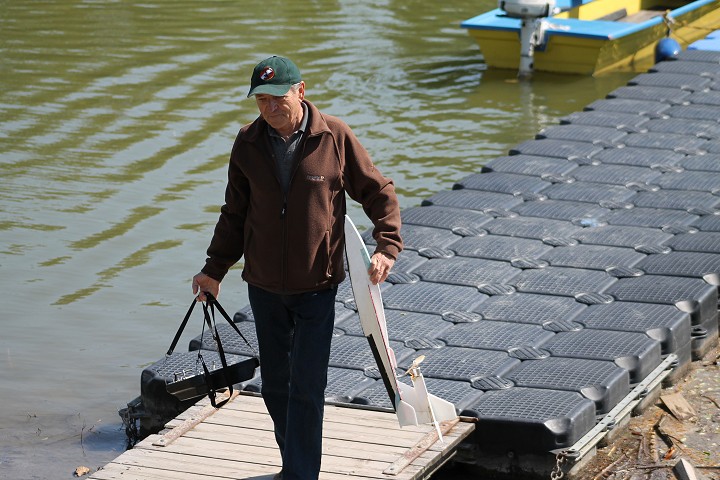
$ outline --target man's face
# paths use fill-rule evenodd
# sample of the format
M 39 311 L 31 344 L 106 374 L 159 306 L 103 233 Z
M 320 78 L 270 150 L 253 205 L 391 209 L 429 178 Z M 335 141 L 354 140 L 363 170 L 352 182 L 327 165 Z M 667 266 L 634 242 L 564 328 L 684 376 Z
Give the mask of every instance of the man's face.
M 302 119 L 303 115 L 302 101 L 304 97 L 304 82 L 302 82 L 295 88 L 291 88 L 285 96 L 274 96 L 266 94 L 258 94 L 254 96 L 261 115 L 271 126 L 279 132 L 286 134 L 292 133 Z

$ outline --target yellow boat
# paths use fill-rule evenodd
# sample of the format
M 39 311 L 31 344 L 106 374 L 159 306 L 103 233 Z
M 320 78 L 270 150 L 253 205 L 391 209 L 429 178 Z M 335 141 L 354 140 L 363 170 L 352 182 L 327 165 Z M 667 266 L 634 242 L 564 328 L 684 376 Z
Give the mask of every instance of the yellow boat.
M 645 71 L 654 63 L 655 47 L 658 41 L 667 36 L 677 41 L 683 49 L 720 27 L 720 0 L 697 0 L 692 2 L 672 0 L 557 0 L 555 9 L 560 11 L 543 20 L 544 26 L 538 33 L 534 50 L 534 70 L 561 73 L 595 75 L 617 70 Z M 496 9 L 465 21 L 461 24 L 478 43 L 487 65 L 495 68 L 518 69 L 521 55 L 520 33 L 522 20 L 507 15 L 503 10 Z

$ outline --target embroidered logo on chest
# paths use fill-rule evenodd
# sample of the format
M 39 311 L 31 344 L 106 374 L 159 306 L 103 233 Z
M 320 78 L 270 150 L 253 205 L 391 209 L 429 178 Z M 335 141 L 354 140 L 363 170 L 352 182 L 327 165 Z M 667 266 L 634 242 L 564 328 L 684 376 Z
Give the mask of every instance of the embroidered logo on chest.
M 323 182 L 325 179 L 326 178 L 322 175 L 308 175 L 306 176 L 307 180 L 308 180 L 312 182 Z

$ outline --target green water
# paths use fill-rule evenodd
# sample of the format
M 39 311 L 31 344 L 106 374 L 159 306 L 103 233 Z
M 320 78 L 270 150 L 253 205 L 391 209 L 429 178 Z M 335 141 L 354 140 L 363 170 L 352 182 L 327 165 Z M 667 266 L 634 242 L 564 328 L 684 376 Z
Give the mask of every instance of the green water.
M 0 0 L 0 283 L 3 293 L 0 341 L 0 478 L 71 478 L 76 465 L 101 466 L 123 451 L 125 436 L 116 411 L 139 394 L 141 368 L 162 357 L 191 298 L 190 277 L 200 269 L 223 195 L 227 157 L 237 129 L 257 116 L 254 102 L 245 98 L 252 66 L 273 53 L 292 57 L 302 69 L 309 99 L 323 110 L 347 120 L 385 174 L 395 179 L 403 207 L 410 207 L 479 169 L 485 161 L 506 153 L 508 149 L 628 81 L 629 74 L 592 78 L 537 75 L 531 83 L 515 81 L 515 71 L 485 72 L 480 50 L 458 23 L 496 5 L 490 0 L 278 1 L 80 1 Z M 245 288 L 236 269 L 224 284 L 223 303 L 230 311 L 246 305 Z M 362 227 L 368 224 L 357 207 L 350 212 Z

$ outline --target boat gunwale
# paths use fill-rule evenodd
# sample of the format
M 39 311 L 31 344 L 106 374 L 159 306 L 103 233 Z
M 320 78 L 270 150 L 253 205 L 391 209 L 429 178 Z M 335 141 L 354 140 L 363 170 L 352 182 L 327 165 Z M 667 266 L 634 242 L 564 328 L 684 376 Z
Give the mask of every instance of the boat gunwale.
M 555 36 L 563 36 L 599 40 L 613 40 L 632 35 L 636 33 L 656 26 L 664 21 L 662 16 L 657 16 L 639 23 L 628 23 L 611 21 L 571 19 L 548 17 L 549 23 L 545 33 L 546 37 Z M 460 26 L 469 30 L 503 31 L 510 32 L 520 32 L 520 19 L 508 17 L 499 9 L 494 9 L 462 22 Z M 719 2 L 716 0 L 696 0 L 688 4 L 670 11 L 669 15 L 675 19 L 681 21 L 682 17 L 710 4 Z M 581 29 L 587 30 L 589 27 L 598 31 L 577 31 Z

